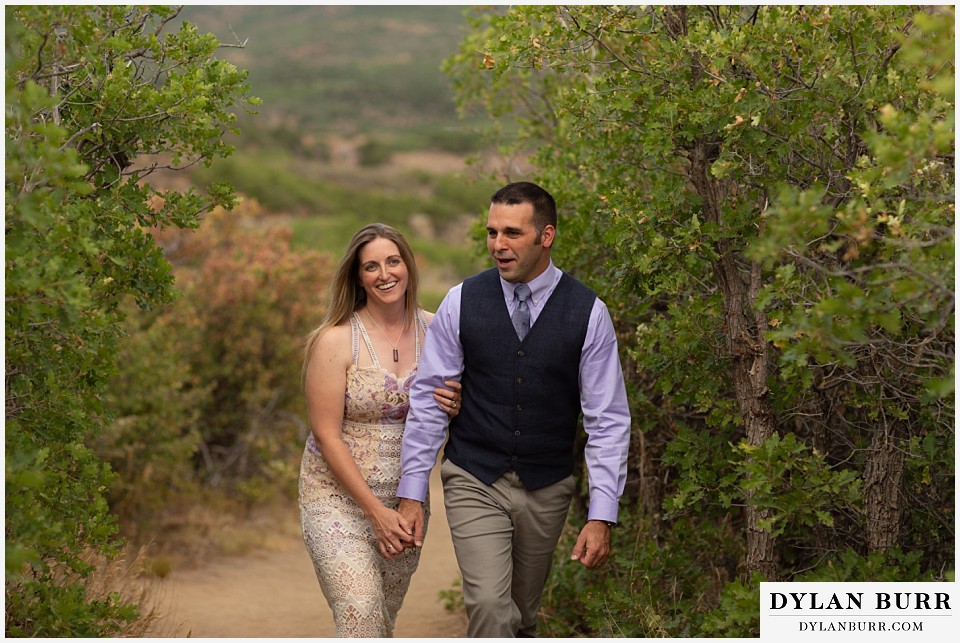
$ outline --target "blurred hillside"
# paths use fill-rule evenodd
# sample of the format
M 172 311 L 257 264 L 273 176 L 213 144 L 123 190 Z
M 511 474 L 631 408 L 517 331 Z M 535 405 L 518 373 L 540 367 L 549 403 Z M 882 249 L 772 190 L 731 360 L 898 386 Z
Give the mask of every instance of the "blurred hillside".
M 224 48 L 220 56 L 249 71 L 253 93 L 264 100 L 262 112 L 267 124 L 292 123 L 308 132 L 347 135 L 393 131 L 413 132 L 463 126 L 456 119 L 449 80 L 438 70 L 443 59 L 453 54 L 466 26 L 463 6 L 184 6 L 180 18 L 216 35 L 223 44 L 246 43 L 242 48 Z

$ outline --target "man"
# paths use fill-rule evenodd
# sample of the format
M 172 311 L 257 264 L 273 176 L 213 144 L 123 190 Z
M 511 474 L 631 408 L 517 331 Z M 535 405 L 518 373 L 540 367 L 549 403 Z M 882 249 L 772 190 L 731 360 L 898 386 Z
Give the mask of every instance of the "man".
M 447 516 L 462 577 L 469 637 L 534 636 L 542 593 L 575 487 L 573 448 L 581 412 L 588 437 L 585 450 L 590 494 L 589 514 L 572 551 L 572 559 L 591 569 L 603 564 L 610 551 L 610 531 L 625 484 L 630 419 L 614 329 L 606 306 L 591 290 L 553 266 L 550 251 L 556 237 L 557 215 L 553 196 L 535 184 L 522 182 L 505 186 L 491 197 L 487 226 L 487 246 L 497 266 L 468 279 L 448 292 L 430 326 L 413 388 L 403 442 L 399 510 L 413 527 L 415 546 L 422 546 L 423 507 L 430 473 L 446 434 L 447 415 L 432 401 L 433 390 L 453 375 L 460 374 L 464 392 L 461 411 L 451 424 L 441 470 Z

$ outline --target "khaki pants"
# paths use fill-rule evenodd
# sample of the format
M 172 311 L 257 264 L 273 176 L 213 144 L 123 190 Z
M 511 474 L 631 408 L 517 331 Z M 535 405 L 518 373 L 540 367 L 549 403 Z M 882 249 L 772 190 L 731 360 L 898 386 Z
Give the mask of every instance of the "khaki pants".
M 490 487 L 450 461 L 444 459 L 441 468 L 446 513 L 463 582 L 463 595 L 468 618 L 468 637 L 497 637 L 534 636 L 543 591 L 560 534 L 566 520 L 575 484 L 573 476 L 547 487 L 530 492 L 525 488 L 514 471 L 508 471 Z

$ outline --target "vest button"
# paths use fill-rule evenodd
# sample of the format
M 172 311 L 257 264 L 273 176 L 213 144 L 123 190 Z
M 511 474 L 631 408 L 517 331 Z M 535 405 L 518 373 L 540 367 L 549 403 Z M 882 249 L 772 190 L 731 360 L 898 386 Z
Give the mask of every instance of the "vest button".
M 516 461 L 518 458 L 518 456 L 514 455 L 510 457 L 512 461 Z
M 521 411 L 522 410 L 521 405 L 517 404 L 519 405 L 516 405 L 516 409 L 517 411 Z
M 520 431 L 515 431 L 514 435 L 516 436 L 514 437 L 520 437 L 521 433 Z
M 524 352 L 521 350 L 516 354 L 520 357 L 522 357 L 524 356 Z
M 523 379 L 522 377 L 518 377 L 516 381 L 517 381 L 518 384 L 522 384 L 523 383 Z

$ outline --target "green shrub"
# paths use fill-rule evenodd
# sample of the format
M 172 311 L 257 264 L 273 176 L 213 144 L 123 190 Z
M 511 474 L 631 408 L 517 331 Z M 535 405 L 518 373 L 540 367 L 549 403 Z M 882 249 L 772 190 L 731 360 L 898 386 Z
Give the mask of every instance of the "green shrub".
M 89 441 L 118 474 L 108 493 L 114 513 L 120 517 L 126 534 L 140 543 L 156 539 L 162 551 L 168 546 L 160 535 L 169 523 L 182 523 L 199 497 L 215 503 L 217 493 L 231 497 L 230 512 L 296 493 L 297 463 L 308 431 L 299 386 L 302 343 L 307 332 L 319 323 L 332 263 L 326 255 L 292 249 L 290 230 L 281 226 L 260 230 L 262 211 L 254 201 L 247 201 L 231 213 L 215 210 L 196 231 L 164 230 L 154 232 L 173 264 L 181 296 L 171 304 L 148 311 L 131 311 L 125 329 L 130 334 L 122 352 L 119 370 L 104 401 L 107 412 L 115 419 Z

